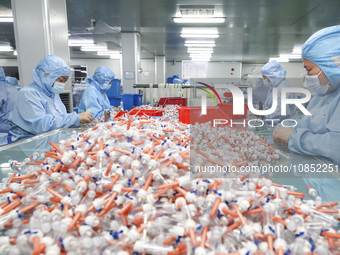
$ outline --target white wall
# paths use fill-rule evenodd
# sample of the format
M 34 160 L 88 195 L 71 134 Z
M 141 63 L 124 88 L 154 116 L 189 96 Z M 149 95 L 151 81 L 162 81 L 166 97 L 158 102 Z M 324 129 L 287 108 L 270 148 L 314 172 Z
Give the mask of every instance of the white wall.
M 143 73 L 139 75 L 139 78 L 138 83 L 142 84 L 146 84 L 155 83 L 156 78 L 155 77 L 155 63 L 154 59 L 141 59 L 141 68 L 143 69 Z
M 214 84 L 236 82 L 240 82 L 242 75 L 242 63 L 238 62 L 208 62 L 207 73 L 207 79 L 192 79 L 192 81 L 199 81 L 206 82 Z M 183 79 L 182 70 L 182 62 L 166 62 L 166 78 L 171 77 L 174 75 L 179 75 L 180 79 Z M 231 71 L 233 67 L 234 71 Z

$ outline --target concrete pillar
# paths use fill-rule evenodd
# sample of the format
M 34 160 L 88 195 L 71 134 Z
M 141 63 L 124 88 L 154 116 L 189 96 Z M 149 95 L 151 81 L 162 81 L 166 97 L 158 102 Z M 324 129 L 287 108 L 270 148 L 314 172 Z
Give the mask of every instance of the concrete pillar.
M 55 55 L 63 59 L 68 64 L 70 64 L 70 57 L 68 43 L 68 30 L 66 4 L 66 0 L 12 0 L 11 2 L 14 19 L 14 25 L 16 46 L 20 79 L 21 86 L 26 86 L 32 83 L 32 72 L 40 60 L 44 57 L 51 54 Z M 71 91 L 71 84 L 70 78 L 65 87 L 65 90 Z
M 156 83 L 160 84 L 161 82 L 162 84 L 166 83 L 166 76 L 165 78 L 166 72 L 166 60 L 165 56 L 156 56 L 155 59 L 155 79 Z
M 140 74 L 138 71 L 141 65 L 140 62 L 140 53 L 141 49 L 140 42 L 140 34 L 137 32 L 121 32 L 122 58 L 122 63 L 123 75 L 122 79 L 123 87 L 123 93 L 136 93 L 137 90 L 132 86 L 137 83 L 140 79 Z

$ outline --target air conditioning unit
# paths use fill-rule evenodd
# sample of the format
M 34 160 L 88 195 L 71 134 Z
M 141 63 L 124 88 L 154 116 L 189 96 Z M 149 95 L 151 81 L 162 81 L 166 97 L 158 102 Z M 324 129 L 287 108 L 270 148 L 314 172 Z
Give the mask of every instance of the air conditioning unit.
M 190 15 L 188 16 L 199 15 L 206 15 L 213 16 L 214 14 L 214 5 L 180 5 L 179 8 L 181 15 L 183 16 Z

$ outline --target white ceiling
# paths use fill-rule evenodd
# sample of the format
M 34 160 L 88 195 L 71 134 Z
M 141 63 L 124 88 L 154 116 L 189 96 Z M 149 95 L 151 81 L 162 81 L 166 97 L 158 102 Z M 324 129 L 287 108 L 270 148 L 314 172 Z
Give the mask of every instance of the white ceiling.
M 98 43 L 106 43 L 111 50 L 121 50 L 120 32 L 139 32 L 141 36 L 142 58 L 152 58 L 157 55 L 165 55 L 168 61 L 178 61 L 190 59 L 184 44 L 185 39 L 179 36 L 183 27 L 217 27 L 220 35 L 216 40 L 216 45 L 211 61 L 241 61 L 245 63 L 266 63 L 270 57 L 276 57 L 281 53 L 290 53 L 295 45 L 300 45 L 314 32 L 324 27 L 340 24 L 340 0 L 334 0 L 208 0 L 89 0 L 66 0 L 70 38 L 79 38 L 92 39 Z M 227 18 L 223 24 L 212 24 L 208 25 L 200 24 L 191 25 L 174 23 L 172 18 L 179 14 L 179 6 L 212 5 L 217 13 Z M 0 23 L 0 44 L 10 44 L 15 47 L 13 23 Z M 70 49 L 71 58 L 99 58 L 95 54 L 81 52 L 78 46 Z M 0 17 L 11 11 L 11 0 L 0 0 Z M 96 20 L 95 29 L 90 32 L 85 29 L 91 26 L 91 18 Z M 13 53 L 0 54 L 0 58 L 14 58 Z

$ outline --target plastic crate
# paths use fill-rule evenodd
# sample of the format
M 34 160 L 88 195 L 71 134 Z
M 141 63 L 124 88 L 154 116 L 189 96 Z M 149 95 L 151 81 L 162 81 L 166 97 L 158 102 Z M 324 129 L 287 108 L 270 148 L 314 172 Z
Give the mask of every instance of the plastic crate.
M 222 95 L 224 95 L 224 97 L 228 98 L 232 98 L 232 93 L 230 92 L 226 92 Z
M 110 104 L 111 105 L 115 107 L 119 107 L 120 106 L 121 98 L 119 97 L 115 98 L 109 98 Z
M 248 105 L 246 104 L 244 104 L 244 111 L 243 115 L 233 115 L 233 104 L 231 103 L 223 103 L 222 105 L 220 104 L 219 103 L 218 107 L 221 108 L 224 113 L 232 119 L 245 119 L 247 115 Z
M 203 123 L 211 121 L 212 126 L 213 124 L 214 119 L 222 119 L 230 121 L 231 118 L 222 111 L 222 109 L 216 106 L 207 106 L 207 114 L 205 115 L 201 115 L 201 109 L 203 109 L 199 106 L 195 106 L 191 107 L 183 107 L 178 109 L 179 113 L 179 122 L 181 122 L 187 124 Z
M 120 96 L 120 92 L 121 88 L 120 83 L 121 85 L 121 80 L 119 79 L 113 79 L 111 83 L 112 83 L 111 87 L 110 89 L 106 91 L 106 93 L 109 99 L 110 98 L 119 98 Z
M 133 106 L 141 106 L 143 103 L 143 94 L 134 94 L 134 102 Z
M 160 98 L 159 103 L 158 101 L 158 106 L 163 106 L 163 107 L 167 105 L 176 105 L 187 106 L 187 98 L 177 97 L 168 97 L 164 98 Z
M 121 100 L 123 103 L 124 110 L 128 110 L 127 111 L 131 110 L 134 106 L 134 94 L 121 94 Z
M 136 115 L 141 116 L 146 115 L 154 117 L 156 116 L 159 117 L 163 116 L 164 111 L 162 110 L 142 110 L 134 109 L 128 113 L 130 114 L 131 115 Z M 119 117 L 128 112 L 129 111 L 119 111 L 115 117 Z

